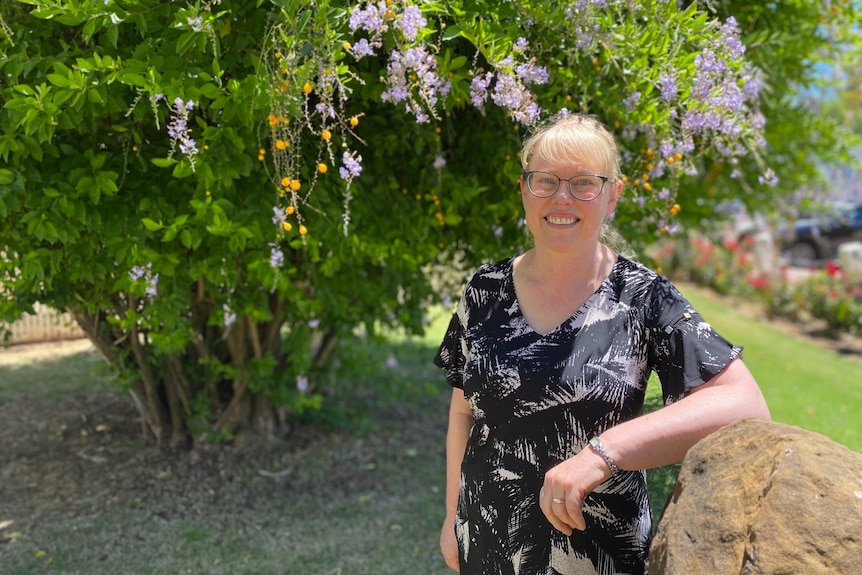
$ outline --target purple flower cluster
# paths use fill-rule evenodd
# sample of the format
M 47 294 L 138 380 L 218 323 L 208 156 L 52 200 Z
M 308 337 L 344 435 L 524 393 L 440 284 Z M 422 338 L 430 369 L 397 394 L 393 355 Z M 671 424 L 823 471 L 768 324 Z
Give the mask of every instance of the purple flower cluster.
M 494 77 L 494 73 L 480 73 L 475 75 L 471 83 L 471 87 L 470 91 L 472 104 L 477 108 L 483 106 L 488 97 L 488 89 Z
M 145 267 L 137 266 L 132 267 L 129 273 L 130 279 L 134 282 L 138 282 L 140 279 L 146 281 L 147 285 L 145 289 L 145 294 L 149 297 L 154 297 L 158 294 L 157 289 L 159 278 L 159 273 L 153 274 L 152 271 L 152 264 L 148 263 Z
M 194 102 L 190 100 L 186 103 L 178 96 L 174 101 L 170 123 L 167 127 L 168 134 L 172 141 L 172 146 L 179 144 L 180 151 L 191 159 L 198 153 L 195 140 L 190 138 L 190 129 L 188 125 L 188 112 L 194 108 Z
M 420 9 L 414 6 L 407 6 L 393 25 L 400 30 L 408 41 L 414 41 L 417 37 L 419 31 L 428 24 Z
M 734 60 L 741 58 L 744 54 L 746 48 L 739 38 L 740 32 L 738 24 L 735 18 L 731 16 L 722 24 L 720 29 L 722 36 L 722 40 L 729 57 Z
M 350 50 L 356 60 L 358 60 L 366 56 L 370 56 L 374 55 L 374 46 L 367 39 L 363 38 L 355 43 Z
M 674 100 L 678 94 L 678 87 L 676 79 L 672 74 L 666 73 L 660 75 L 659 80 L 661 95 L 662 100 L 668 102 Z
M 278 206 L 273 206 L 273 214 L 272 223 L 278 227 L 281 227 L 286 220 L 286 215 L 282 209 Z
M 764 174 L 760 175 L 758 179 L 762 185 L 766 185 L 770 187 L 775 187 L 779 184 L 779 180 L 773 169 L 770 168 L 766 170 Z
M 352 11 L 349 18 L 349 27 L 351 31 L 355 32 L 356 30 L 363 29 L 372 33 L 376 33 L 384 28 L 384 16 L 387 9 L 385 1 L 380 1 L 379 6 L 367 1 L 363 9 L 361 4 L 357 5 Z
M 339 168 L 340 177 L 345 180 L 350 180 L 360 175 L 362 170 L 361 161 L 362 163 L 362 157 L 355 152 L 345 151 L 342 158 L 343 166 Z
M 631 111 L 635 107 L 636 107 L 641 97 L 641 93 L 636 91 L 630 94 L 630 95 L 623 99 L 623 103 L 625 106 L 627 111 Z
M 508 56 L 496 64 L 496 72 L 480 72 L 473 77 L 470 90 L 472 104 L 476 107 L 481 107 L 487 102 L 489 95 L 494 104 L 509 110 L 515 120 L 523 124 L 531 124 L 539 117 L 541 110 L 535 102 L 535 96 L 527 86 L 533 84 L 547 84 L 549 77 L 546 67 L 537 65 L 533 60 L 516 61 L 513 56 Z M 513 54 L 526 58 L 524 51 L 530 46 L 525 39 L 519 38 L 513 45 Z
M 270 262 L 270 266 L 273 268 L 278 268 L 283 264 L 284 260 L 284 253 L 279 247 L 275 245 L 271 245 Z
M 434 56 L 421 47 L 412 47 L 403 52 L 392 50 L 387 68 L 387 75 L 385 79 L 388 88 L 381 96 L 382 101 L 390 101 L 394 103 L 405 101 L 407 110 L 415 115 L 417 123 L 424 123 L 430 120 L 425 108 L 434 110 L 439 97 L 445 97 L 451 88 L 451 83 L 442 79 L 437 72 L 437 62 Z M 414 88 L 418 93 L 419 98 L 425 105 L 423 107 L 412 95 Z

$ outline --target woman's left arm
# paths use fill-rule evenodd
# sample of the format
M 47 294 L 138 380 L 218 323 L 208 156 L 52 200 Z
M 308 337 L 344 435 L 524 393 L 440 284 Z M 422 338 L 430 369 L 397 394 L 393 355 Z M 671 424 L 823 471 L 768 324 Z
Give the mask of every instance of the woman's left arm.
M 602 434 L 601 439 L 610 456 L 620 469 L 634 470 L 652 468 L 680 462 L 695 443 L 722 427 L 735 421 L 748 418 L 770 419 L 770 413 L 765 400 L 754 378 L 742 360 L 738 358 L 729 363 L 723 370 L 707 382 L 691 390 L 683 399 L 655 411 L 609 429 Z
M 741 359 L 737 358 L 732 361 L 719 373 L 707 382 L 695 388 L 682 399 L 660 409 L 611 428 L 600 435 L 606 453 L 621 470 L 636 470 L 653 468 L 680 462 L 695 443 L 722 427 L 737 420 L 749 418 L 770 419 L 768 407 L 758 385 Z M 565 533 L 571 533 L 571 529 L 585 529 L 582 512 L 583 499 L 598 485 L 611 476 L 610 470 L 600 455 L 590 448 L 584 448 L 579 454 L 548 470 L 540 497 L 540 506 L 554 526 Z

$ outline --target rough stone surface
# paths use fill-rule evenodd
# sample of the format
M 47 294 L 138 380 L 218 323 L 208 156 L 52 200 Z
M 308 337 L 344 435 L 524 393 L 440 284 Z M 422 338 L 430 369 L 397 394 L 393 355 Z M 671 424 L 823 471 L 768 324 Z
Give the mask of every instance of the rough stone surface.
M 696 444 L 687 454 L 650 551 L 650 575 L 728 574 L 755 575 L 862 575 L 862 454 L 854 452 L 822 435 L 784 424 L 754 420 L 744 420 L 725 427 Z

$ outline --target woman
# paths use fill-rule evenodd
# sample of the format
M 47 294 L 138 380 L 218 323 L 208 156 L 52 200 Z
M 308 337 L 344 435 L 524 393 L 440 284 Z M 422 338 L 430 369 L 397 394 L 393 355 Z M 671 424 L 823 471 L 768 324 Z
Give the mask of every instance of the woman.
M 770 418 L 760 389 L 740 358 L 741 350 L 718 335 L 665 278 L 617 254 L 600 241 L 600 231 L 622 195 L 618 152 L 612 134 L 593 118 L 573 114 L 543 128 L 527 140 L 522 151 L 521 196 L 534 247 L 521 255 L 479 268 L 467 286 L 435 360 L 453 387 L 447 441 L 447 511 L 440 544 L 448 565 L 464 575 L 646 574 L 651 525 L 644 469 L 680 462 L 693 444 L 724 425 L 743 417 Z M 640 416 L 648 377 L 654 369 L 660 377 L 666 407 Z

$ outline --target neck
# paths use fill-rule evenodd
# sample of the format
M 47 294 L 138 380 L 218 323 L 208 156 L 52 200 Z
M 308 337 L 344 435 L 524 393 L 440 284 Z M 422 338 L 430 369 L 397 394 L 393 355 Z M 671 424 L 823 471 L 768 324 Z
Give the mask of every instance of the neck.
M 585 250 L 576 254 L 555 252 L 533 248 L 524 254 L 522 264 L 526 275 L 542 278 L 546 284 L 569 284 L 574 281 L 583 282 L 602 281 L 609 272 L 616 257 L 611 250 L 600 243 L 596 243 L 595 249 Z

